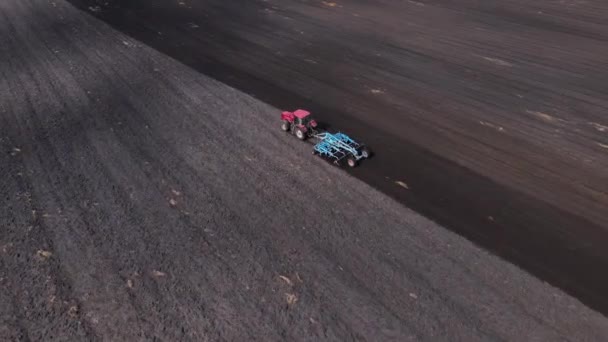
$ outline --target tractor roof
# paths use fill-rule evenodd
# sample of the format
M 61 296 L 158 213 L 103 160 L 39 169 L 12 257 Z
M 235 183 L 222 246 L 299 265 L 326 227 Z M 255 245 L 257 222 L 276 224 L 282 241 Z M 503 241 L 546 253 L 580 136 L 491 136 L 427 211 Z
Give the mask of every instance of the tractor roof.
M 305 110 L 299 109 L 293 112 L 294 116 L 298 117 L 298 118 L 302 119 L 310 115 L 310 112 L 309 112 Z

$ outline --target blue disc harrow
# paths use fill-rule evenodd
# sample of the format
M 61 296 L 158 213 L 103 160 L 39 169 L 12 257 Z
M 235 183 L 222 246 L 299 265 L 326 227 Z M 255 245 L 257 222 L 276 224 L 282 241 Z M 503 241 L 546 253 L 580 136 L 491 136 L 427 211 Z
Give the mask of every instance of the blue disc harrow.
M 313 153 L 326 158 L 332 161 L 336 164 L 339 164 L 346 159 L 348 165 L 352 167 L 356 166 L 359 160 L 370 157 L 370 151 L 365 146 L 355 141 L 347 135 L 339 132 L 335 133 L 324 132 L 314 135 L 319 141 L 313 148 Z

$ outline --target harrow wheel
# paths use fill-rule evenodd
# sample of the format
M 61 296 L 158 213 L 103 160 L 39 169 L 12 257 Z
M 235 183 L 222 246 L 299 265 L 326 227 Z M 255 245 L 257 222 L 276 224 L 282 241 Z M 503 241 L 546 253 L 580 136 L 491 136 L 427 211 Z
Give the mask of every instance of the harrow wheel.
M 352 156 L 347 158 L 347 165 L 352 168 L 356 167 L 357 165 L 357 160 L 353 157 Z
M 363 147 L 361 151 L 361 153 L 362 157 L 366 159 L 370 158 L 372 154 L 371 150 L 367 147 Z

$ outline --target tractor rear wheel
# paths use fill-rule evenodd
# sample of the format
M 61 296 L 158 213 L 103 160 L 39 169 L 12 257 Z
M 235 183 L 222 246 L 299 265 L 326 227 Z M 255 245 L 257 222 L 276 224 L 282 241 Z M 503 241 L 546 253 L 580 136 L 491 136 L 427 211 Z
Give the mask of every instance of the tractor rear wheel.
M 288 121 L 283 120 L 282 122 L 281 129 L 286 132 L 289 131 L 290 127 L 290 125 Z
M 306 135 L 304 131 L 300 128 L 296 128 L 295 130 L 295 134 L 297 138 L 301 140 L 305 140 L 306 139 Z

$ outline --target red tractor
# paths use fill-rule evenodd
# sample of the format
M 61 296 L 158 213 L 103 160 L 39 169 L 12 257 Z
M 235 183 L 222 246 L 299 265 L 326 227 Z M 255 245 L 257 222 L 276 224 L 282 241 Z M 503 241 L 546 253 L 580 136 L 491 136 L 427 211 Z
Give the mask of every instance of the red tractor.
M 310 112 L 305 110 L 299 109 L 293 112 L 284 111 L 281 115 L 282 125 L 281 127 L 283 131 L 290 131 L 295 134 L 298 139 L 304 140 L 315 135 L 316 133 L 317 122 L 311 118 Z

